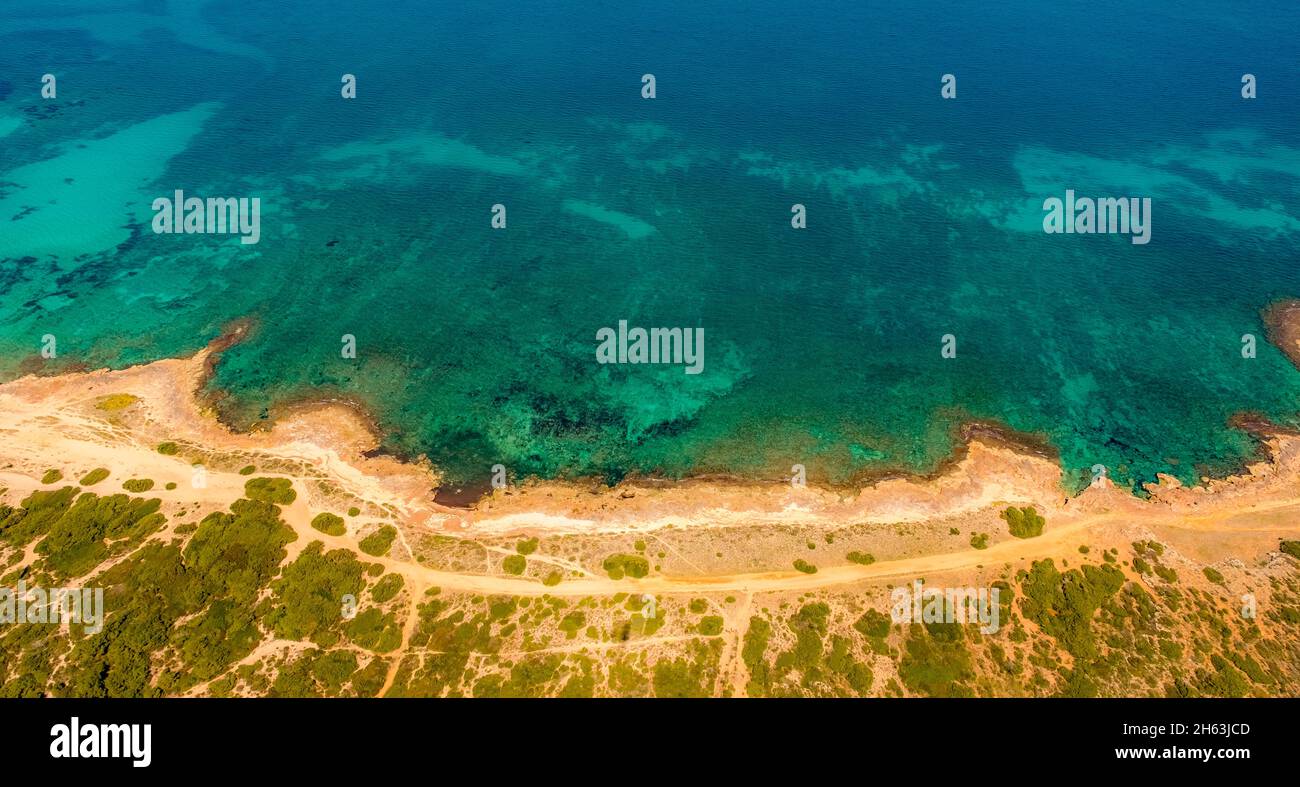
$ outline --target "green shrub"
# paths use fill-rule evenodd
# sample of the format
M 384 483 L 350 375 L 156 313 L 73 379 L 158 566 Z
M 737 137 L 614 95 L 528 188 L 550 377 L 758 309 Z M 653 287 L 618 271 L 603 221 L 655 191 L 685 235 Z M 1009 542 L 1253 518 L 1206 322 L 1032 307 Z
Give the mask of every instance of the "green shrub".
M 1111 565 L 1089 566 L 1058 573 L 1051 559 L 1034 562 L 1031 570 L 1024 573 L 1022 584 L 1023 598 L 1021 604 L 1024 615 L 1057 641 L 1076 658 L 1089 659 L 1098 655 L 1091 627 L 1092 620 L 1097 610 L 1125 584 L 1123 572 Z
M 88 492 L 72 499 L 78 490 L 74 487 L 65 487 L 56 493 L 35 493 L 23 502 L 26 523 L 41 528 L 45 536 L 35 547 L 36 554 L 44 556 L 46 567 L 60 576 L 81 576 L 111 555 L 109 543 L 124 540 L 135 544 L 162 527 L 166 518 L 159 512 L 160 500 L 135 498 L 122 494 L 100 497 Z M 12 517 L 6 517 L 3 524 L 7 531 L 11 526 Z
M 245 466 L 238 471 L 240 475 L 251 475 L 256 471 L 256 467 L 250 464 Z
M 975 677 L 970 653 L 965 647 L 961 624 L 955 623 L 912 624 L 898 666 L 899 679 L 912 691 L 934 697 L 969 697 L 974 695 L 968 684 Z
M 153 488 L 155 482 L 151 479 L 129 479 L 123 483 L 123 488 L 127 491 L 134 493 L 141 493 L 149 490 Z
M 1011 535 L 1018 538 L 1029 538 L 1041 535 L 1045 521 L 1032 505 L 1021 508 L 1009 507 L 1002 512 L 1002 517 L 1007 521 Z
M 285 566 L 279 578 L 273 582 L 267 624 L 278 638 L 294 640 L 308 640 L 325 648 L 338 642 L 345 619 L 344 597 L 359 598 L 364 586 L 363 565 L 350 550 L 340 549 L 324 552 L 322 542 L 314 541 L 305 547 L 294 562 Z
M 371 590 L 372 596 L 377 603 L 384 603 L 393 598 L 398 594 L 404 585 L 404 578 L 399 574 L 390 573 L 385 575 L 375 584 Z
M 551 570 L 543 580 L 543 584 L 547 586 L 557 586 L 562 580 L 562 575 L 560 571 L 556 570 Z
M 159 444 L 156 448 L 157 452 L 164 455 L 172 456 L 178 454 L 179 450 L 178 445 L 174 442 L 167 441 Z
M 525 572 L 527 565 L 527 559 L 522 555 L 521 554 L 510 555 L 503 559 L 502 563 L 502 567 L 505 572 L 512 575 L 521 575 Z
M 377 653 L 391 652 L 401 645 L 402 631 L 392 614 L 384 614 L 377 608 L 372 607 L 365 610 L 344 625 L 344 631 L 350 640 L 359 646 Z
M 282 505 L 289 505 L 297 498 L 290 479 L 282 478 L 259 477 L 245 482 L 245 494 L 248 499 Z
M 105 468 L 96 468 L 87 473 L 79 482 L 83 486 L 91 486 L 100 482 L 109 477 L 110 471 Z
M 311 526 L 315 529 L 330 536 L 342 536 L 346 533 L 347 529 L 343 519 L 331 513 L 324 512 L 315 516 L 311 521 Z
M 579 630 L 583 628 L 586 624 L 585 613 L 576 610 L 567 614 L 559 623 L 559 629 L 567 634 L 569 639 L 573 639 Z
M 361 697 L 375 697 L 382 690 L 386 680 L 389 666 L 387 660 L 377 657 L 363 668 L 352 676 L 351 685 L 354 691 Z
M 536 551 L 539 544 L 539 539 L 535 537 L 529 539 L 517 541 L 516 550 L 519 555 L 529 555 Z
M 653 672 L 653 684 L 655 697 L 708 697 L 711 693 L 711 682 L 704 674 L 704 666 L 700 662 L 682 658 L 670 660 L 663 659 L 656 663 Z
M 817 573 L 817 567 L 801 559 L 796 559 L 793 564 L 794 569 L 806 574 L 813 574 Z
M 62 472 L 56 469 L 49 469 L 43 474 L 41 481 L 42 484 L 52 484 L 61 480 L 62 480 L 63 476 Z
M 883 639 L 889 634 L 891 627 L 891 621 L 889 617 L 873 609 L 868 609 L 854 624 L 854 628 L 869 639 Z
M 981 533 L 971 536 L 970 545 L 974 548 L 978 550 L 986 549 L 988 545 L 989 535 L 985 533 Z
M 1300 559 L 1300 541 L 1292 540 L 1282 540 L 1279 547 L 1280 551 L 1293 557 Z
M 96 405 L 100 409 L 109 412 L 115 412 L 126 408 L 138 401 L 138 397 L 130 394 L 120 393 L 106 396 L 99 400 Z
M 1203 572 L 1206 578 L 1213 583 L 1222 585 L 1224 582 L 1224 577 L 1220 572 L 1213 568 L 1208 566 L 1203 568 Z
M 706 636 L 715 636 L 721 634 L 723 627 L 723 618 L 719 616 L 705 616 L 700 621 L 698 627 L 699 633 Z
M 850 551 L 846 557 L 852 563 L 863 565 L 870 565 L 875 562 L 874 556 L 869 553 L 865 553 L 856 551 Z
M 611 578 L 615 580 L 622 579 L 625 575 L 635 578 L 643 578 L 649 574 L 649 563 L 647 559 L 638 555 L 616 554 L 608 556 L 601 565 Z
M 360 541 L 359 545 L 360 549 L 367 554 L 378 557 L 387 554 L 397 534 L 396 528 L 390 525 L 384 525 Z
M 771 625 L 766 619 L 752 615 L 743 641 L 742 658 L 748 669 L 750 680 L 746 688 L 747 694 L 752 697 L 761 697 L 770 694 L 772 682 L 771 669 L 765 655 L 771 634 Z

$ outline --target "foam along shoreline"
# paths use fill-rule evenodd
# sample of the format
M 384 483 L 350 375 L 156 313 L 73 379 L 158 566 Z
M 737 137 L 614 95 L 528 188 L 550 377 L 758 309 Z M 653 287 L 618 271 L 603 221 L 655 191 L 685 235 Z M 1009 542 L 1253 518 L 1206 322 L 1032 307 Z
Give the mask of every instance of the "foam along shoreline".
M 1262 458 L 1237 474 L 1188 488 L 1168 476 L 1149 486 L 1146 501 L 1104 480 L 1069 498 L 1062 487 L 1062 471 L 1049 447 L 986 423 L 966 424 L 955 456 L 929 476 L 893 474 L 858 488 L 798 487 L 787 482 L 704 477 L 673 481 L 631 477 L 610 488 L 598 482 L 528 480 L 471 500 L 480 490 L 465 490 L 462 497 L 439 492 L 439 475 L 427 460 L 406 461 L 380 453 L 377 426 L 357 401 L 304 400 L 280 407 L 265 430 L 233 431 L 217 418 L 211 398 L 202 393 L 222 351 L 250 335 L 256 325 L 242 320 L 191 357 L 163 360 L 119 370 L 74 371 L 47 377 L 31 375 L 0 385 L 1 466 L 18 467 L 37 477 L 48 467 L 107 467 L 136 476 L 189 470 L 185 459 L 159 454 L 152 446 L 171 440 L 203 454 L 249 459 L 303 482 L 323 482 L 385 510 L 408 526 L 460 533 L 570 532 L 581 533 L 643 531 L 666 527 L 708 527 L 787 523 L 835 528 L 848 523 L 918 522 L 1011 504 L 1037 506 L 1052 520 L 1106 512 L 1144 512 L 1156 507 L 1175 513 L 1246 510 L 1277 500 L 1294 500 L 1300 475 L 1300 436 L 1251 418 L 1250 427 L 1263 441 Z M 12 491 L 39 487 L 8 471 L 2 480 Z M 97 406 L 113 395 L 132 404 L 110 415 Z M 1287 329 L 1300 332 L 1300 307 L 1285 312 Z

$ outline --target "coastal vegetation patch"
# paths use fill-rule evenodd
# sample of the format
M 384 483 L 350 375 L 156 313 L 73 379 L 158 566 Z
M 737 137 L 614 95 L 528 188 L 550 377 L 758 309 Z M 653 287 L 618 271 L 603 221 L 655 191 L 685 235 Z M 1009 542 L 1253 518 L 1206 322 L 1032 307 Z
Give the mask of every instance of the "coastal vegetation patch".
M 109 477 L 110 473 L 108 469 L 102 467 L 93 469 L 87 473 L 80 479 L 79 483 L 82 487 L 95 485 Z
M 311 521 L 311 527 L 321 532 L 331 536 L 342 536 L 346 534 L 347 530 L 344 520 L 336 515 L 328 512 L 324 512 L 315 516 Z
M 291 504 L 297 497 L 290 478 L 283 478 L 258 477 L 245 482 L 245 495 L 248 499 L 281 505 Z
M 387 554 L 397 534 L 396 528 L 390 525 L 383 525 L 360 541 L 359 546 L 361 550 L 367 554 L 378 557 Z
M 1044 519 L 1033 506 L 1025 506 L 1020 508 L 1012 507 L 1006 508 L 1001 515 L 1008 525 L 1010 534 L 1015 537 L 1025 539 L 1041 535 L 1045 523 Z

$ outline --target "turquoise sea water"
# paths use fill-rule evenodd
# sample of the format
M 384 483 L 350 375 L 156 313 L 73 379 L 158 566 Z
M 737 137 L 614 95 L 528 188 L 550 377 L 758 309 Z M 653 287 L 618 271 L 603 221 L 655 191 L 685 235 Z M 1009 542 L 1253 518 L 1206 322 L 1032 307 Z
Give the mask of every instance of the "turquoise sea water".
M 1259 308 L 1300 291 L 1300 82 L 1296 78 L 1300 5 L 1278 2 L 890 3 L 474 3 L 58 2 L 9 0 L 0 11 L 0 380 L 34 369 L 130 364 L 197 350 L 233 318 L 253 317 L 255 336 L 225 354 L 212 385 L 229 392 L 224 415 L 248 426 L 301 396 L 344 394 L 370 404 L 394 452 L 427 455 L 456 479 L 482 478 L 499 461 L 515 476 L 732 473 L 774 478 L 800 462 L 814 480 L 842 482 L 886 469 L 930 470 L 951 453 L 954 423 L 986 418 L 1047 437 L 1074 478 L 1100 462 L 1124 483 L 1231 470 L 1256 449 L 1227 419 L 1245 409 L 1296 425 L 1300 375 L 1263 337 Z M 1142 247 L 1121 236 L 1052 236 L 1041 232 L 1042 200 L 1070 188 L 1082 195 L 1152 197 L 1152 242 Z M 153 234 L 151 201 L 181 188 L 191 195 L 261 198 L 261 242 L 246 246 L 231 236 Z M 705 372 L 688 376 L 677 366 L 597 365 L 595 332 L 619 324 L 704 328 Z M 58 338 L 57 359 L 34 361 L 46 333 Z M 340 98 L 341 74 L 358 75 L 357 99 Z M 1241 74 L 1257 75 L 1259 98 L 1241 99 Z M 790 228 L 791 204 L 807 205 L 808 229 Z M 941 74 L 957 75 L 957 99 L 940 99 Z M 56 74 L 58 97 L 41 99 L 41 74 Z M 1258 357 L 1242 359 L 1242 334 L 1259 337 Z M 507 206 L 507 229 L 490 227 L 493 204 Z M 656 75 L 657 98 L 641 99 L 643 73 Z M 342 335 L 356 336 L 357 359 L 340 357 Z M 942 335 L 956 336 L 957 358 L 940 357 Z

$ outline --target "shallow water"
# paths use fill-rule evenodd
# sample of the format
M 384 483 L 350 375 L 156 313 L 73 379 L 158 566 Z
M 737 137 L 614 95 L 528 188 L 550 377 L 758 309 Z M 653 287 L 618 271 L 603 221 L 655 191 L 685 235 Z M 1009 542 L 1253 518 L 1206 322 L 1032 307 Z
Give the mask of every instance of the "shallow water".
M 427 455 L 457 479 L 481 478 L 498 462 L 517 476 L 732 473 L 774 477 L 804 463 L 811 479 L 838 482 L 890 467 L 927 472 L 951 452 L 954 423 L 985 418 L 1047 436 L 1076 482 L 1101 463 L 1120 482 L 1138 484 L 1166 471 L 1186 481 L 1237 466 L 1255 446 L 1226 419 L 1244 409 L 1296 424 L 1300 375 L 1264 338 L 1258 310 L 1275 298 L 1300 295 L 1300 99 L 1292 72 L 1300 8 L 1274 3 L 1239 3 L 1229 19 L 1211 2 L 1008 4 L 1001 10 L 957 4 L 749 3 L 725 11 L 685 2 L 520 10 L 515 3 L 392 3 L 366 10 L 349 3 L 171 3 L 166 14 L 128 6 L 17 1 L 0 11 L 0 72 L 12 87 L 0 104 L 0 378 L 30 369 L 47 333 L 59 342 L 48 371 L 76 364 L 120 366 L 196 350 L 235 317 L 254 317 L 256 334 L 224 355 L 213 385 L 229 391 L 226 417 L 250 425 L 302 394 L 346 394 L 371 406 L 396 452 Z M 1081 195 L 1152 197 L 1152 238 L 1043 234 L 1041 202 L 1070 188 Z M 151 201 L 179 189 L 198 196 L 260 197 L 262 240 L 151 232 Z M 705 370 L 595 363 L 596 332 L 621 320 L 640 326 L 704 328 Z M 940 100 L 940 74 L 957 74 L 958 98 Z M 1261 97 L 1243 101 L 1239 78 L 1256 73 Z M 39 75 L 57 74 L 58 98 L 41 100 Z M 342 73 L 358 75 L 357 99 L 339 98 Z M 808 229 L 790 228 L 791 204 L 807 205 Z M 657 76 L 655 100 L 639 97 L 645 72 Z M 489 225 L 495 203 L 508 207 L 507 229 Z M 339 356 L 344 334 L 356 336 L 357 359 Z M 1258 336 L 1257 358 L 1240 354 L 1245 333 Z M 957 358 L 940 357 L 943 335 L 956 337 Z

